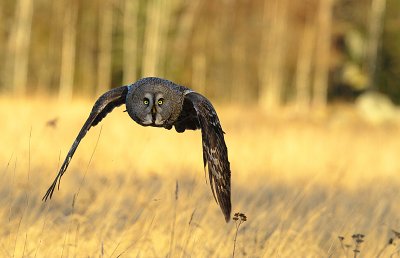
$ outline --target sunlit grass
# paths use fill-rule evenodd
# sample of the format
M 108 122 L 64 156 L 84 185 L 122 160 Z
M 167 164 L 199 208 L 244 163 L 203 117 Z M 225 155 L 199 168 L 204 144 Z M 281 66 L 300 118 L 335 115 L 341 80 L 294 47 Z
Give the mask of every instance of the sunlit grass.
M 91 108 L 91 101 L 77 101 L 67 104 L 58 103 L 52 99 L 14 100 L 2 97 L 0 101 L 0 197 L 0 256 L 52 257 L 57 256 L 166 257 L 231 257 L 236 229 L 234 222 L 226 224 L 206 182 L 202 166 L 201 135 L 197 130 L 180 134 L 162 129 L 141 127 L 129 119 L 122 106 L 106 117 L 101 125 L 91 129 L 80 145 L 51 202 L 42 203 L 41 198 L 54 178 L 59 167 Z M 224 129 L 232 168 L 232 190 L 233 212 L 244 212 L 248 219 L 239 229 L 234 257 L 347 257 L 353 257 L 354 244 L 351 235 L 365 234 L 358 257 L 375 257 L 382 251 L 381 257 L 386 257 L 396 252 L 397 245 L 387 245 L 391 237 L 395 241 L 392 230 L 400 230 L 399 214 L 400 164 L 398 157 L 400 146 L 400 128 L 396 122 L 373 126 L 352 115 L 332 112 L 330 116 L 315 118 L 300 118 L 287 111 L 278 115 L 267 115 L 253 107 L 226 107 L 216 105 Z M 339 236 L 344 236 L 344 245 L 349 245 L 348 250 L 343 250 Z M 179 198 L 175 198 L 177 182 L 179 186 Z M 46 123 L 57 117 L 56 123 Z M 96 150 L 94 148 L 100 133 L 100 137 Z

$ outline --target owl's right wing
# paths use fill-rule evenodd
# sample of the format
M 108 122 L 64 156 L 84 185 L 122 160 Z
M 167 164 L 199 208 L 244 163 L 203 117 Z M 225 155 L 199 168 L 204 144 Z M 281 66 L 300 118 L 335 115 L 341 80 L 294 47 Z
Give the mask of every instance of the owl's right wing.
M 204 168 L 208 171 L 209 181 L 214 198 L 219 205 L 225 217 L 225 220 L 228 222 L 230 218 L 231 208 L 231 177 L 230 164 L 228 158 L 228 152 L 224 138 L 224 133 L 221 126 L 216 112 L 209 100 L 200 94 L 192 91 L 186 91 L 185 97 L 181 113 L 174 126 L 178 132 L 182 132 L 186 129 L 201 129 L 203 150 L 203 156 Z
M 71 147 L 57 175 L 53 182 L 42 199 L 43 200 L 51 199 L 53 193 L 58 181 L 58 188 L 60 183 L 61 178 L 65 172 L 80 142 L 89 130 L 92 127 L 96 125 L 109 113 L 115 108 L 125 103 L 128 90 L 128 86 L 124 86 L 112 89 L 101 96 L 99 98 L 95 103 L 90 114 Z

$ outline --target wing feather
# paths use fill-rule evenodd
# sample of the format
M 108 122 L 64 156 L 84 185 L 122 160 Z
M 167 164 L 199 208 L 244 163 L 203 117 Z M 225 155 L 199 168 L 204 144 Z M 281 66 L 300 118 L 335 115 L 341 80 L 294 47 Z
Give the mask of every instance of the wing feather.
M 224 133 L 220 124 L 216 111 L 210 102 L 203 96 L 195 92 L 191 92 L 185 95 L 185 100 L 189 100 L 192 105 L 192 110 L 196 112 L 194 114 L 188 106 L 186 110 L 184 105 L 182 112 L 185 113 L 185 117 L 189 117 L 188 122 L 178 119 L 177 123 L 181 131 L 185 129 L 193 129 L 194 124 L 195 126 L 201 129 L 202 137 L 204 167 L 208 172 L 211 190 L 216 201 L 219 204 L 227 222 L 230 220 L 231 206 L 231 177 L 230 164 L 228 158 L 228 153 L 224 138 Z M 193 117 L 197 117 L 198 124 L 193 122 Z
M 57 175 L 53 182 L 42 199 L 43 200 L 51 199 L 51 198 L 58 181 L 58 186 L 59 188 L 61 178 L 65 172 L 80 142 L 89 130 L 92 127 L 96 125 L 110 112 L 116 107 L 121 105 L 125 103 L 126 97 L 128 90 L 128 86 L 123 86 L 121 87 L 115 88 L 103 94 L 95 103 L 92 109 L 90 114 L 72 145 Z

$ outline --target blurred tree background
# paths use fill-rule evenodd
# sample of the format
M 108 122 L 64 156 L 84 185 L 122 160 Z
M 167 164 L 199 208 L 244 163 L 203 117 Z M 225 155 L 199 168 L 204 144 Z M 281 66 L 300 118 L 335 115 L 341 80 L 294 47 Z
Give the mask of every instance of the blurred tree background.
M 67 1 L 35 0 L 0 0 L 0 89 L 2 94 L 29 95 L 51 94 L 67 100 L 75 96 L 96 96 L 109 88 L 131 83 L 141 77 L 152 76 L 164 77 L 197 90 L 215 100 L 231 103 L 257 103 L 270 110 L 286 105 L 292 105 L 302 110 L 324 108 L 329 102 L 339 99 L 353 100 L 362 92 L 373 90 L 387 94 L 394 102 L 400 103 L 400 0 L 309 0 L 301 1 L 279 0 L 148 0 L 71 0 Z

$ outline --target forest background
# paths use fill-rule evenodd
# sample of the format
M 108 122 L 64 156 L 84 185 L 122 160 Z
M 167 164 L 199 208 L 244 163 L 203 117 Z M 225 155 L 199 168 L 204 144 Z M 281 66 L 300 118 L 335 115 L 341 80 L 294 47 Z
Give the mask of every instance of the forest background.
M 339 0 L 312 0 L 292 2 L 288 0 L 245 1 L 241 0 L 211 1 L 158 0 L 146 1 L 113 0 L 105 1 L 79 1 L 20 0 L 0 2 L 0 69 L 1 73 L 0 89 L 3 94 L 12 92 L 19 95 L 51 94 L 67 100 L 75 96 L 96 97 L 106 89 L 134 82 L 139 78 L 149 76 L 164 77 L 190 87 L 206 95 L 212 99 L 227 103 L 257 103 L 268 109 L 293 103 L 302 109 L 325 107 L 326 103 L 339 97 L 352 100 L 365 90 L 374 90 L 386 94 L 396 103 L 400 103 L 400 57 L 399 2 L 395 0 L 361 0 L 357 1 Z

